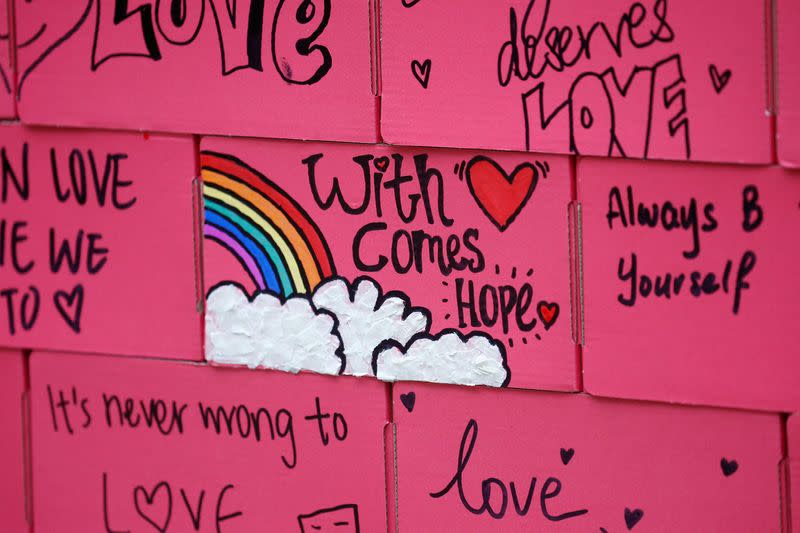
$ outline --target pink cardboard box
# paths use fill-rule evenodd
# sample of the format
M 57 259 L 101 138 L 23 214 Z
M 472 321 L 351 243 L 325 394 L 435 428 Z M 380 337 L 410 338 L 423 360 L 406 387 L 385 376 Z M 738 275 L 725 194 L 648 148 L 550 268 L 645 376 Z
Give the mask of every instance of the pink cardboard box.
M 377 137 L 377 101 L 373 90 L 372 0 L 338 2 L 294 0 L 267 1 L 193 0 L 178 3 L 149 0 L 137 3 L 81 0 L 69 2 L 16 2 L 18 39 L 34 41 L 18 52 L 18 106 L 21 119 L 26 123 L 293 138 L 331 138 L 353 141 L 375 141 Z
M 25 376 L 25 364 L 23 355 L 20 351 L 0 350 L 0 379 L 3 383 L 0 387 L 0 418 L 3 422 L 3 435 L 0 441 L 0 456 L 2 463 L 0 481 L 0 513 L 3 518 L 3 530 L 11 532 L 28 532 L 28 523 L 26 517 L 26 504 L 25 497 L 27 485 L 25 465 L 25 442 L 23 417 L 24 395 L 26 387 Z
M 780 487 L 778 466 L 781 459 L 781 421 L 778 415 L 609 400 L 574 394 L 444 387 L 427 384 L 402 383 L 394 387 L 397 459 L 398 531 L 471 531 L 633 532 L 689 531 L 763 532 L 780 530 Z
M 744 2 L 732 9 L 728 1 L 607 0 L 601 1 L 573 0 L 478 0 L 460 3 L 455 10 L 451 3 L 426 0 L 396 0 L 382 4 L 382 136 L 387 142 L 401 144 L 489 148 L 639 158 L 764 163 L 771 161 L 772 134 L 769 119 L 767 8 L 766 2 Z
M 34 517 L 37 531 L 159 531 L 163 533 L 194 531 L 258 531 L 351 533 L 386 530 L 386 512 L 383 431 L 388 415 L 386 386 L 374 380 L 334 379 L 329 377 L 215 368 L 196 364 L 101 356 L 34 353 L 31 360 Z
M 800 374 L 795 350 L 800 341 L 795 303 L 800 297 L 800 251 L 793 240 L 800 222 L 800 178 L 778 167 L 751 167 L 582 159 L 577 166 L 578 195 L 582 210 L 584 324 L 585 340 L 583 363 L 585 390 L 596 395 L 792 412 L 800 405 Z
M 415 380 L 565 390 L 577 390 L 577 360 L 571 325 L 568 208 L 570 197 L 570 169 L 567 157 L 517 153 L 498 153 L 364 145 L 206 138 L 201 143 L 201 173 L 205 189 L 204 268 L 206 299 L 206 358 L 213 362 L 338 374 L 373 375 L 386 380 Z
M 778 157 L 781 164 L 791 167 L 800 167 L 800 32 L 796 31 L 800 23 L 800 3 L 793 0 L 777 0 L 773 26 L 776 33 L 777 105 L 777 141 Z
M 0 0 L 0 118 L 13 118 L 16 114 L 14 95 L 14 86 L 15 80 L 13 66 L 13 55 L 12 51 L 13 27 L 10 2 L 7 0 Z M 22 45 L 27 44 L 23 42 Z
M 193 192 L 192 184 L 195 174 L 194 141 L 189 137 L 155 136 L 130 133 L 46 129 L 18 126 L 0 126 L 0 300 L 0 345 L 20 347 L 201 359 L 201 316 L 198 310 Z

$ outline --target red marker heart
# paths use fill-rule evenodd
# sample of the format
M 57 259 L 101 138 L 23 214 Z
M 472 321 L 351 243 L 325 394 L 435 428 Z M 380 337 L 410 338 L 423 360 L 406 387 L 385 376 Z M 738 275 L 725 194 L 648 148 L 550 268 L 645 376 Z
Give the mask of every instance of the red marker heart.
M 554 302 L 550 303 L 543 300 L 537 304 L 537 312 L 546 330 L 549 330 L 550 328 L 555 322 L 558 317 L 560 309 L 558 304 Z
M 484 156 L 478 156 L 470 160 L 466 168 L 467 184 L 472 195 L 481 209 L 500 231 L 504 231 L 514 220 L 532 194 L 538 181 L 538 173 L 535 167 L 527 162 L 516 167 L 513 172 L 509 175 L 492 160 Z

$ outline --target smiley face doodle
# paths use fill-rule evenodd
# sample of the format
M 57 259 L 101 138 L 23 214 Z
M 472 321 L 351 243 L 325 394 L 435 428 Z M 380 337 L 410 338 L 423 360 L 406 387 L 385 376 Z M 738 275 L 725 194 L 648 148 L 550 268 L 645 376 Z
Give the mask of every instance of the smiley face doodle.
M 301 533 L 360 533 L 359 519 L 358 514 L 358 507 L 354 504 L 347 504 L 329 508 L 321 509 L 308 514 L 302 514 L 298 516 L 298 520 Z

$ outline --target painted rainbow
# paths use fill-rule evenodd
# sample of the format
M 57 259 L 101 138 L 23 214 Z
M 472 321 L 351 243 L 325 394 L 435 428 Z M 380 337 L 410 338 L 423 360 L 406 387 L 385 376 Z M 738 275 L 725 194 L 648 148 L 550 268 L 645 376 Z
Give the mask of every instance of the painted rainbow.
M 311 292 L 322 280 L 332 277 L 335 273 L 330 251 L 319 229 L 304 210 L 276 184 L 240 160 L 230 155 L 204 151 L 200 159 L 204 206 L 204 237 L 220 244 L 236 257 L 260 291 L 266 291 L 287 297 L 293 294 Z

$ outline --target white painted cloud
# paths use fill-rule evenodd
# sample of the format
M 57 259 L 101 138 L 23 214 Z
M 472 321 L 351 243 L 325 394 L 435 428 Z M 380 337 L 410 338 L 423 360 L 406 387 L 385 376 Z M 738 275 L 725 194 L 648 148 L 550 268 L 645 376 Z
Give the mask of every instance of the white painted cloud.
M 240 287 L 234 284 L 225 284 L 212 289 L 206 300 L 206 359 L 215 363 L 267 368 L 296 373 L 305 370 L 326 374 L 339 374 L 343 365 L 342 342 L 335 332 L 335 319 L 328 313 L 315 310 L 307 298 L 300 296 L 289 297 L 284 303 L 272 294 L 260 293 L 251 302 Z
M 430 318 L 426 310 L 411 307 L 407 299 L 402 294 L 393 292 L 383 295 L 380 287 L 370 278 L 357 278 L 351 286 L 345 279 L 334 278 L 317 287 L 312 297 L 315 307 L 329 311 L 337 317 L 339 334 L 343 342 L 346 361 L 344 373 L 358 376 L 373 375 L 373 352 L 384 341 L 393 340 L 405 345 L 415 334 L 427 332 L 430 324 Z
M 407 346 L 397 343 L 388 342 L 376 349 L 375 358 L 378 379 L 386 381 L 427 381 L 431 382 L 467 385 L 484 385 L 498 387 L 507 386 L 510 376 L 505 357 L 505 349 L 501 343 L 481 333 L 472 333 L 465 336 L 454 330 L 446 330 L 435 336 L 423 335 L 417 337 Z

